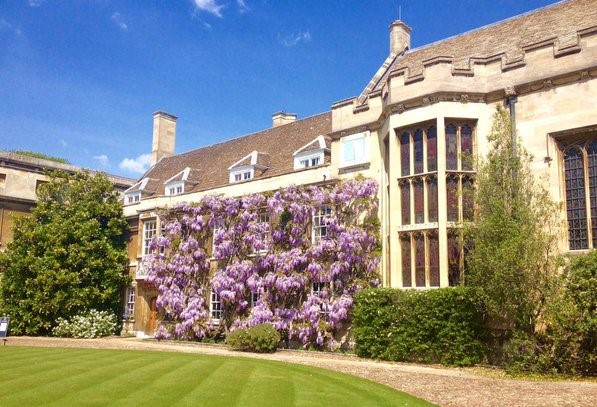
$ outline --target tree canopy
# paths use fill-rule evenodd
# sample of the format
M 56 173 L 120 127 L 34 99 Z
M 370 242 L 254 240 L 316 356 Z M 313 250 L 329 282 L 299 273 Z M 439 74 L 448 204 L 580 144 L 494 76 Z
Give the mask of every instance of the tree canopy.
M 109 311 L 118 315 L 120 307 L 122 286 L 128 281 L 125 231 L 127 226 L 118 197 L 106 175 L 100 173 L 92 175 L 84 171 L 73 175 L 62 172 L 50 173 L 50 182 L 40 186 L 39 201 L 32 211 L 32 216 L 14 219 L 14 240 L 8 244 L 5 252 L 0 254 L 0 313 L 11 316 L 11 331 L 15 334 L 48 334 L 56 324 L 58 318 L 68 319 L 82 312 L 92 309 Z

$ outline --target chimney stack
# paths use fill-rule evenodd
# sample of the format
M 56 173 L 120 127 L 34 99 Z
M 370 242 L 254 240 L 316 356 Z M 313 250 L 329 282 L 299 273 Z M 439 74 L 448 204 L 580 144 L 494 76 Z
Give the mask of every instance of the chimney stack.
M 295 121 L 297 117 L 297 114 L 293 113 L 288 113 L 281 111 L 277 112 L 272 115 L 273 127 L 277 127 L 286 124 L 290 123 Z
M 405 50 L 410 49 L 410 35 L 412 30 L 410 27 L 400 20 L 396 20 L 389 26 L 390 34 L 390 53 L 400 54 L 404 52 Z
M 173 156 L 175 152 L 176 123 L 177 117 L 164 112 L 157 111 L 153 115 L 153 138 L 151 162 L 151 166 L 155 165 L 161 158 Z

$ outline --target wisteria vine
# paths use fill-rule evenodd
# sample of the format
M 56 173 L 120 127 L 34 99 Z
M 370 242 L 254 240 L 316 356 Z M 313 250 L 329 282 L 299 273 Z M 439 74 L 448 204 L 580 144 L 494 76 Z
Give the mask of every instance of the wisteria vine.
M 288 340 L 298 340 L 305 346 L 334 348 L 339 345 L 338 337 L 349 320 L 354 295 L 362 288 L 379 285 L 379 224 L 377 216 L 377 183 L 373 180 L 360 178 L 339 183 L 332 186 L 304 187 L 291 186 L 269 194 L 255 194 L 238 198 L 208 196 L 195 203 L 180 205 L 160 215 L 166 233 L 154 239 L 151 246 L 153 253 L 146 260 L 147 280 L 158 288 L 157 306 L 163 309 L 165 316 L 156 333 L 157 338 L 199 339 L 262 323 L 271 323 Z M 221 302 L 222 314 L 217 324 L 211 317 L 209 304 L 212 290 L 217 293 Z M 312 224 L 314 215 L 318 215 L 319 221 L 315 238 Z

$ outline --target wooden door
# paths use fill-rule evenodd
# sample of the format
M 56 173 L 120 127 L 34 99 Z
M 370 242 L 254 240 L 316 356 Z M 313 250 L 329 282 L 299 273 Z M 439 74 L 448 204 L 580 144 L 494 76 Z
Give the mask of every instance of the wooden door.
M 148 333 L 151 334 L 155 332 L 157 325 L 157 297 L 153 297 L 150 301 L 150 317 L 148 327 Z

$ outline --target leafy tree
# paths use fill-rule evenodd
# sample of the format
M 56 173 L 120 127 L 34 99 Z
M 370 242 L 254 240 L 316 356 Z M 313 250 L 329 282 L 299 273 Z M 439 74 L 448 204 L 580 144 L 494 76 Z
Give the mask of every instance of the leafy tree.
M 490 150 L 486 157 L 478 165 L 475 190 L 476 218 L 475 223 L 464 228 L 467 239 L 471 247 L 467 258 L 467 269 L 466 284 L 480 289 L 487 308 L 489 326 L 507 335 L 515 330 L 532 333 L 544 309 L 556 268 L 556 259 L 560 208 L 551 198 L 539 179 L 535 178 L 530 169 L 531 156 L 520 144 L 518 138 L 512 136 L 512 126 L 508 113 L 501 107 L 495 112 L 493 126 L 488 138 Z
M 26 334 L 33 335 L 50 333 L 59 318 L 67 319 L 91 309 L 104 310 L 117 314 L 119 310 L 121 289 L 128 280 L 126 272 L 127 259 L 125 233 L 127 226 L 117 194 L 113 191 L 113 186 L 104 174 L 89 175 L 86 171 L 72 175 L 63 172 L 50 173 L 50 182 L 40 187 L 38 204 L 32 211 L 32 216 L 15 219 L 14 230 L 14 239 L 0 256 L 0 270 L 3 275 L 0 281 L 0 312 L 11 316 L 11 331 L 16 334 Z

